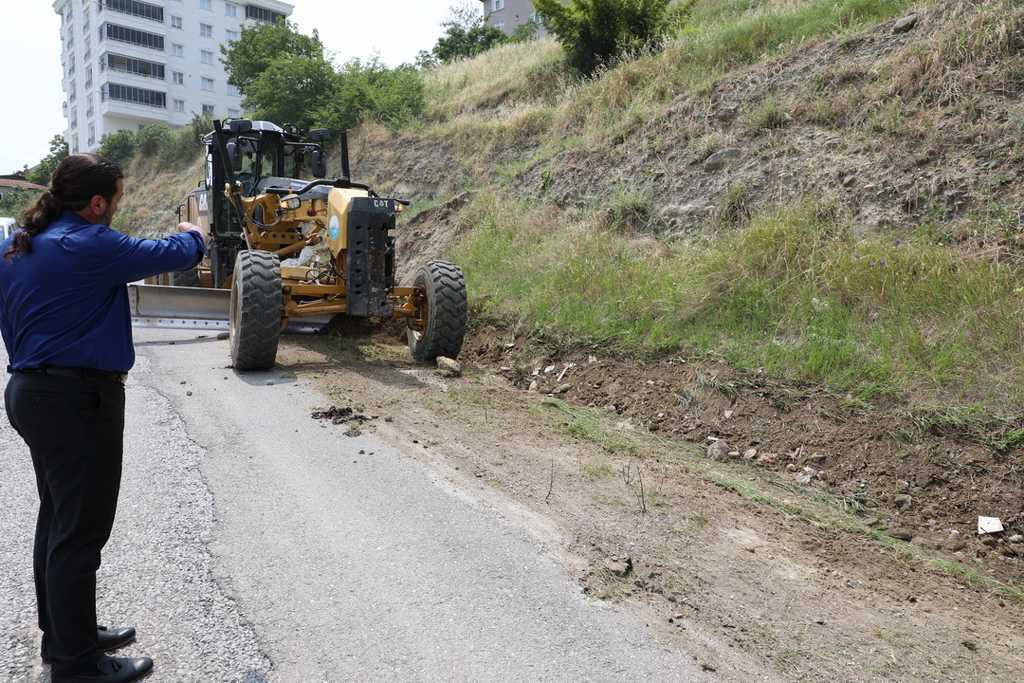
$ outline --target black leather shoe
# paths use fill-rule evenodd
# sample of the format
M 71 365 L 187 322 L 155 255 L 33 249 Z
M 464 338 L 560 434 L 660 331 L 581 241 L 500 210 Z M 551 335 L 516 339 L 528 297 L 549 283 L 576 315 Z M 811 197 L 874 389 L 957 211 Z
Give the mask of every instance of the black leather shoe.
M 97 629 L 98 652 L 111 652 L 125 647 L 135 641 L 136 636 L 136 630 L 132 627 L 117 629 L 109 629 L 104 626 L 99 626 Z M 45 664 L 52 664 L 53 660 L 49 656 L 44 643 L 41 654 L 42 660 Z
M 103 652 L 111 652 L 123 648 L 135 641 L 136 635 L 136 631 L 134 627 L 129 627 L 117 629 L 109 629 L 103 626 L 99 626 L 97 634 L 98 638 L 98 651 Z
M 149 657 L 133 658 L 116 658 L 105 655 L 98 655 L 93 661 L 75 665 L 55 665 L 52 674 L 52 683 L 125 683 L 138 680 L 149 674 L 153 667 L 153 662 Z

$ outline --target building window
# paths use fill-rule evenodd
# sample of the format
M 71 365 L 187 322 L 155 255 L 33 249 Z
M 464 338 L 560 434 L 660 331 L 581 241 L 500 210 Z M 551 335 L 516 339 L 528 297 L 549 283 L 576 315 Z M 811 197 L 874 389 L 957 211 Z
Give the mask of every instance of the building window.
M 285 15 L 273 11 L 265 8 L 252 5 L 246 5 L 246 19 L 250 19 L 267 23 L 276 23 L 285 18 Z
M 214 105 L 204 104 L 202 107 L 202 112 L 204 116 L 213 116 L 215 111 Z
M 70 113 L 69 123 L 71 129 L 76 129 L 78 124 L 77 108 L 73 108 Z
M 492 12 L 503 10 L 505 6 L 505 0 L 492 0 Z
M 76 99 L 76 84 L 74 80 L 69 82 L 68 90 L 69 94 L 68 99 L 69 103 L 73 103 Z
M 184 58 L 184 49 L 183 45 L 173 44 L 172 49 L 173 47 L 173 56 L 175 57 Z
M 212 11 L 212 4 L 211 0 L 200 0 L 199 5 L 200 9 L 205 10 Z
M 105 32 L 101 27 L 101 40 L 104 36 L 113 41 L 123 42 L 143 47 L 160 51 L 164 51 L 164 38 L 163 36 L 121 26 L 114 24 L 107 23 L 105 26 Z
M 90 123 L 88 129 L 88 144 L 92 146 L 95 142 L 95 124 Z
M 202 77 L 202 90 L 208 92 L 214 92 L 214 80 L 210 78 Z
M 173 83 L 176 85 L 184 85 L 184 76 L 183 72 L 173 72 Z
M 212 65 L 213 63 L 213 52 L 208 50 L 201 50 L 201 60 L 203 64 Z
M 201 24 L 200 29 L 201 37 L 206 38 L 213 38 L 213 26 L 208 24 Z
M 174 108 L 175 112 L 180 113 L 185 113 L 185 101 L 181 99 L 174 99 Z
M 241 95 L 240 91 L 238 87 L 228 83 L 227 88 L 227 95 L 235 97 L 240 97 Z
M 112 83 L 108 83 L 101 92 L 101 98 L 106 99 L 159 108 L 166 109 L 166 93 L 135 87 Z
M 239 32 L 237 30 L 227 29 L 225 35 L 226 41 L 231 42 L 239 40 L 240 36 Z
M 87 92 L 92 88 L 93 82 L 93 69 L 90 65 L 86 70 L 86 76 L 85 80 L 84 87 Z
M 229 108 L 228 111 L 228 117 L 233 119 L 240 118 L 241 114 L 239 109 Z
M 171 16 L 171 24 L 172 28 L 181 30 L 183 27 L 183 18 L 179 16 Z
M 165 65 L 158 63 L 112 53 L 108 53 L 100 63 L 102 68 L 109 68 L 110 70 L 160 80 L 165 80 Z
M 87 35 L 84 39 L 84 45 L 85 45 L 83 58 L 87 61 L 91 58 L 91 35 Z
M 235 3 L 231 2 L 225 2 L 225 16 L 230 17 L 237 17 L 237 11 L 238 7 Z
M 164 23 L 164 9 L 160 6 L 138 0 L 101 0 L 100 5 L 101 10 L 108 9 L 125 14 L 146 19 L 160 23 Z

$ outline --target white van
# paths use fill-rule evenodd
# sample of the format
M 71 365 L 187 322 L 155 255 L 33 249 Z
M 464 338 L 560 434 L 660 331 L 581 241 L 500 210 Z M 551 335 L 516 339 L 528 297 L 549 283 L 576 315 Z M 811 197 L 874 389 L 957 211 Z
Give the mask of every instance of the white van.
M 7 239 L 15 230 L 17 226 L 17 222 L 14 218 L 6 217 L 0 217 L 0 241 Z

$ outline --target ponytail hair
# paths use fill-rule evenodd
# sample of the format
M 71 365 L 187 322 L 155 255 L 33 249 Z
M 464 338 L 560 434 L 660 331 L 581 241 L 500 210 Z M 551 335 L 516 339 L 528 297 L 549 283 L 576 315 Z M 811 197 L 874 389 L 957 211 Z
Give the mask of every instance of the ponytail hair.
M 117 191 L 117 181 L 123 178 L 123 173 L 118 166 L 92 154 L 77 154 L 66 157 L 53 173 L 50 186 L 23 215 L 23 226 L 15 232 L 12 244 L 4 256 L 5 261 L 16 255 L 31 253 L 33 238 L 42 232 L 66 210 L 80 211 L 86 208 L 95 196 L 101 196 L 110 203 Z

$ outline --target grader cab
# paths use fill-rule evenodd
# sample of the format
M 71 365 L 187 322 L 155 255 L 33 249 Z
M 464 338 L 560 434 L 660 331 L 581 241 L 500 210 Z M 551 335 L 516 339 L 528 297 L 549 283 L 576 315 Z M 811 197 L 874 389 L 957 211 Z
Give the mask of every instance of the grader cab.
M 287 329 L 314 330 L 336 315 L 380 321 L 404 318 L 411 352 L 418 361 L 432 361 L 439 356 L 456 357 L 461 349 L 467 322 L 466 288 L 462 271 L 453 264 L 436 260 L 422 265 L 410 286 L 395 286 L 396 218 L 409 204 L 400 199 L 379 196 L 369 186 L 351 181 L 347 136 L 341 135 L 341 176 L 327 179 L 327 130 L 315 130 L 306 138 L 265 121 L 234 120 L 214 123 L 215 130 L 204 139 L 207 150 L 206 178 L 188 195 L 179 210 L 181 220 L 209 225 L 211 238 L 206 259 L 194 270 L 160 276 L 154 285 L 135 286 L 132 299 L 136 324 L 228 326 L 233 366 L 240 371 L 266 369 L 274 365 L 281 333 Z

